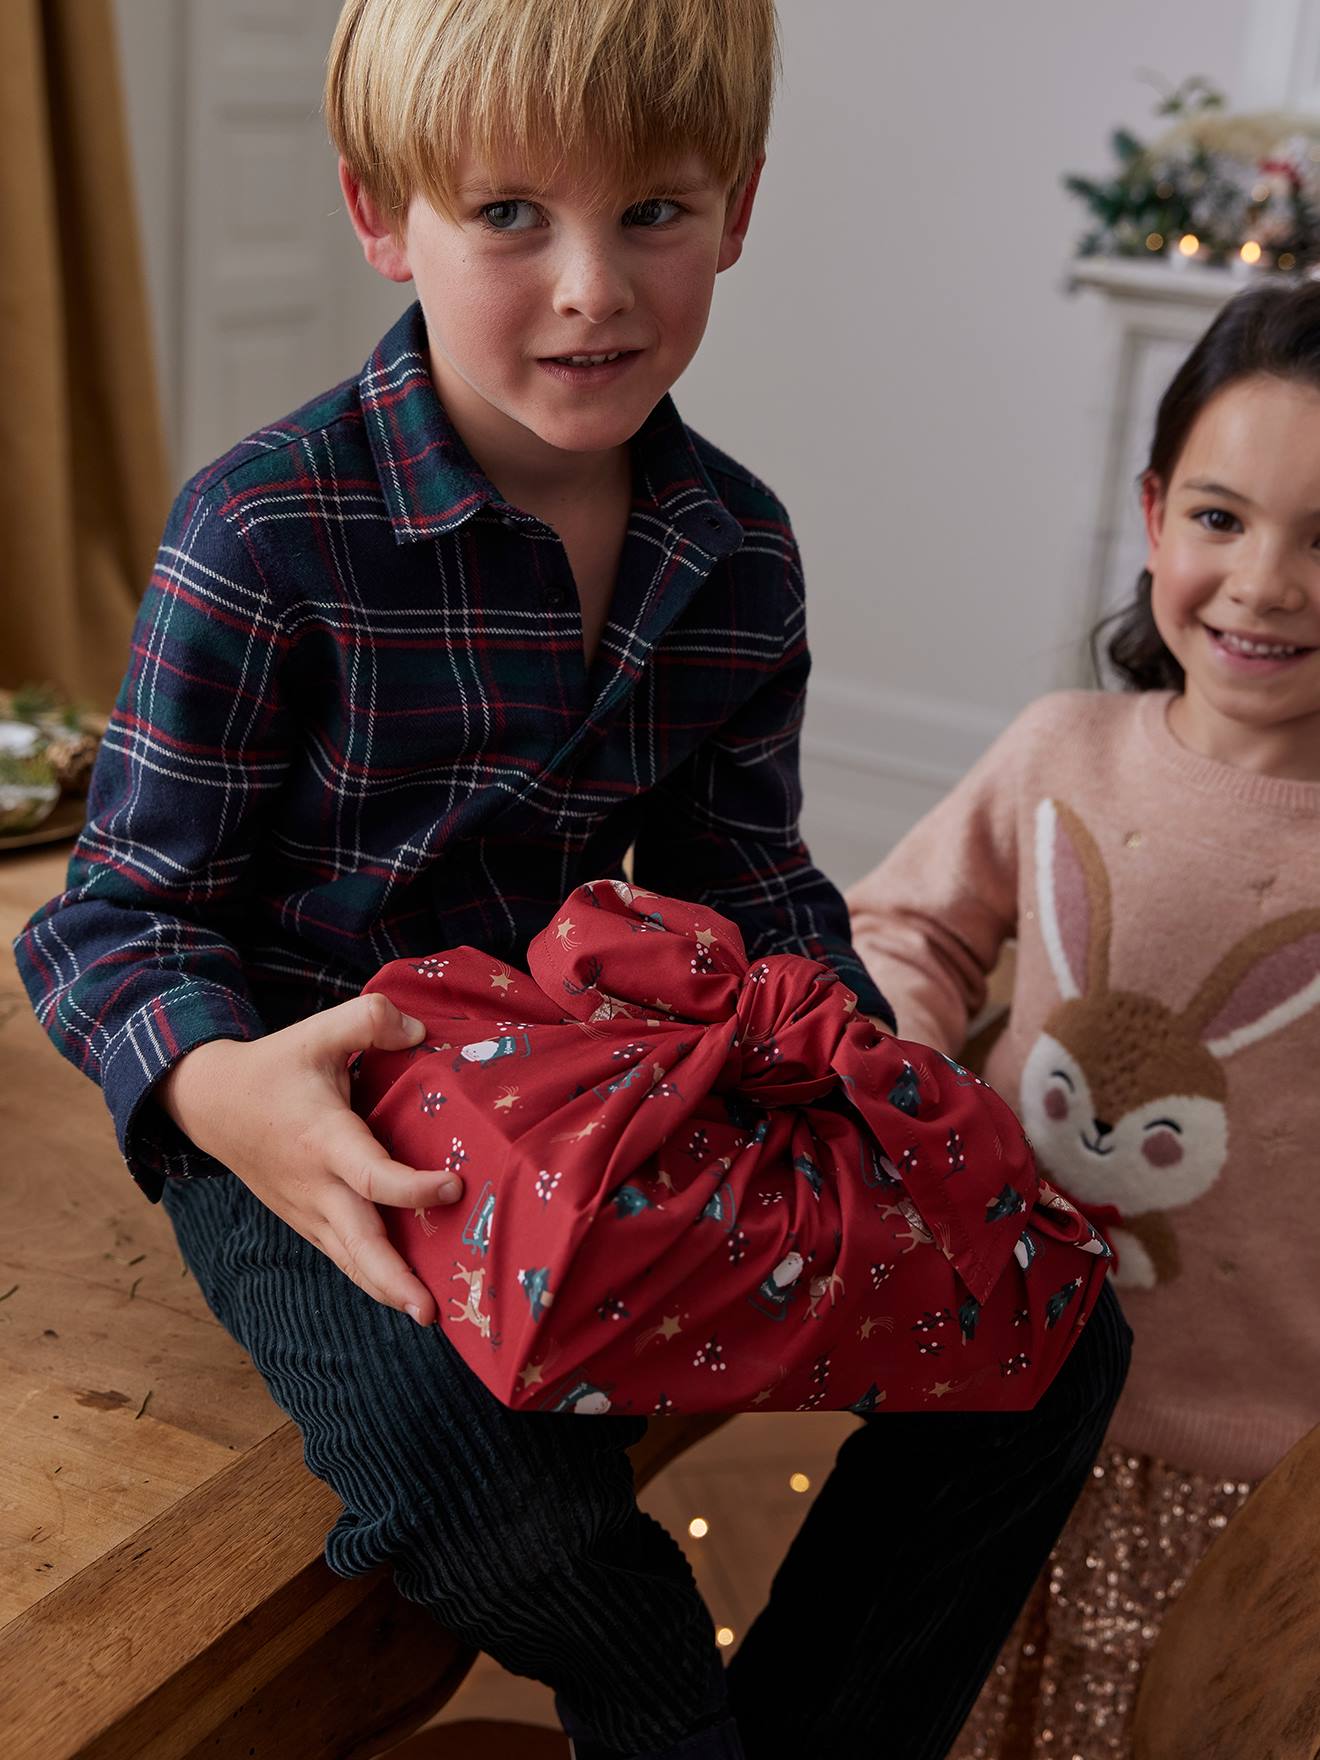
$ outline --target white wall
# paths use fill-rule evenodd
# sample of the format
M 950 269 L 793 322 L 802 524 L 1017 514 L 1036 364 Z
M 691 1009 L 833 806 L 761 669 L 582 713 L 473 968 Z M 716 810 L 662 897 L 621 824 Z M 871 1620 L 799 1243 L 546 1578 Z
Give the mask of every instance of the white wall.
M 1083 590 L 1099 486 L 1103 410 L 1103 318 L 1093 298 L 1061 291 L 1068 258 L 1085 217 L 1059 185 L 1062 172 L 1107 170 L 1109 130 L 1120 121 L 1149 134 L 1154 95 L 1137 70 L 1158 68 L 1173 81 L 1202 72 L 1236 97 L 1254 15 L 1296 13 L 1298 0 L 1109 0 L 1100 8 L 1033 0 L 781 0 L 785 76 L 768 166 L 745 258 L 720 284 L 708 341 L 678 390 L 687 419 L 766 478 L 787 500 L 806 553 L 817 674 L 808 726 L 808 827 L 819 857 L 845 881 L 876 857 L 960 772 L 1019 705 L 1075 675 Z M 118 0 L 166 379 L 178 388 L 179 252 L 177 114 L 188 93 L 161 85 L 182 56 L 182 0 Z M 354 368 L 385 324 L 398 296 L 370 277 L 340 217 L 349 320 L 338 359 L 307 362 L 307 395 Z M 328 0 L 278 0 L 285 19 Z M 326 148 L 327 215 L 339 201 Z M 1269 58 L 1253 54 L 1257 103 Z M 205 0 L 253 11 L 259 0 Z M 250 426 L 280 413 L 259 407 Z
M 1062 172 L 1107 170 L 1109 132 L 1120 121 L 1148 136 L 1155 95 L 1136 70 L 1205 74 L 1232 94 L 1249 24 L 1250 0 L 1107 0 L 1103 8 L 1057 4 L 1057 0 L 783 1 L 784 82 L 762 191 L 744 260 L 722 280 L 707 343 L 678 392 L 687 418 L 755 468 L 785 497 L 806 553 L 816 674 L 809 721 L 808 826 L 817 854 L 845 880 L 880 852 L 1030 697 L 1073 679 L 1099 477 L 1105 402 L 1103 316 L 1092 296 L 1066 297 L 1061 282 L 1084 212 L 1060 187 Z

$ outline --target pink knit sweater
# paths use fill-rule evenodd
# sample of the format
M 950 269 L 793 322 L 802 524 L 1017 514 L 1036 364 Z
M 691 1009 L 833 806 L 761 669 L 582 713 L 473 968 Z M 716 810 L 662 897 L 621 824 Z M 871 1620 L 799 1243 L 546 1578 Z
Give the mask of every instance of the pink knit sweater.
M 1101 1213 L 1121 1258 L 1116 1279 L 1136 1340 L 1131 1374 L 1110 1432 L 1115 1444 L 1189 1470 L 1236 1479 L 1258 1478 L 1320 1418 L 1320 784 L 1273 779 L 1202 758 L 1180 746 L 1167 727 L 1168 695 L 1071 692 L 1045 697 L 1022 714 L 954 790 L 849 896 L 856 946 L 897 1012 L 900 1033 L 956 1053 L 1006 939 L 1019 942 L 1009 1024 L 990 1055 L 986 1077 L 1017 1106 L 1043 1165 L 1067 1192 Z

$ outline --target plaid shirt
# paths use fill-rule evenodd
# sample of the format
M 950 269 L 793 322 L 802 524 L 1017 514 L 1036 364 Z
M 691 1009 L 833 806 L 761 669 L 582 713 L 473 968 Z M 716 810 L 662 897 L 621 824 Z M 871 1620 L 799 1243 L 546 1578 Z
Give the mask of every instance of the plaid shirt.
M 808 667 L 799 555 L 783 508 L 762 483 L 686 429 L 666 397 L 633 440 L 634 501 L 607 625 L 588 669 L 572 572 L 557 534 L 500 498 L 449 425 L 428 373 L 424 319 L 412 306 L 353 379 L 249 439 L 187 484 L 174 505 L 133 637 L 130 665 L 95 768 L 87 826 L 71 859 L 67 890 L 36 914 L 15 945 L 20 970 L 39 1018 L 61 1052 L 103 1087 L 130 1170 L 153 1198 L 167 1176 L 218 1171 L 148 1099 L 151 1087 L 183 1053 L 215 1037 L 252 1038 L 353 996 L 383 962 L 468 943 L 514 963 L 570 890 L 593 877 L 616 876 L 631 844 L 637 883 L 706 904 L 736 921 L 752 954 L 792 950 L 830 961 L 872 1013 L 888 1011 L 850 946 L 847 913 L 835 888 L 813 867 L 799 833 L 798 739 Z

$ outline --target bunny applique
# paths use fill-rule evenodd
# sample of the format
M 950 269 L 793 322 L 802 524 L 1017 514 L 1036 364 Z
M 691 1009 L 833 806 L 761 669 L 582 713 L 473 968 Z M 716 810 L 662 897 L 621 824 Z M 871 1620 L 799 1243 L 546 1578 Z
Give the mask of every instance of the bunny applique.
M 1230 1142 L 1226 1061 L 1245 1048 L 1292 1025 L 1320 1005 L 1320 909 L 1297 910 L 1251 930 L 1220 958 L 1181 1009 L 1142 991 L 1111 988 L 1112 889 L 1103 856 L 1080 817 L 1062 802 L 1044 798 L 1034 816 L 1039 926 L 1061 999 L 1048 1016 L 1022 1067 L 1020 1114 L 1044 1170 L 1109 1233 L 1119 1261 L 1115 1279 L 1120 1287 L 1151 1288 L 1178 1275 L 1181 1259 L 1170 1213 L 1194 1202 L 1212 1189 L 1228 1157 Z

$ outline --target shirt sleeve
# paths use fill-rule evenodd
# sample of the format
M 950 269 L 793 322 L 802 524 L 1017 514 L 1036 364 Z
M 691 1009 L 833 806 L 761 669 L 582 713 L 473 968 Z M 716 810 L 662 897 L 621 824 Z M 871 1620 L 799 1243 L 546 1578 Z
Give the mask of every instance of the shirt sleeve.
M 171 514 L 133 634 L 129 667 L 99 752 L 90 788 L 88 822 L 71 859 L 66 890 L 36 913 L 14 944 L 18 968 L 39 1020 L 61 1053 L 102 1087 L 127 1164 L 149 1195 L 158 1197 L 165 1175 L 219 1171 L 148 1098 L 152 1087 L 184 1053 L 213 1038 L 251 1039 L 265 1031 L 228 930 L 241 920 L 253 849 L 287 769 L 288 716 L 280 701 L 280 675 L 288 646 L 249 537 L 218 491 L 203 497 L 185 490 Z
M 839 891 L 814 864 L 799 829 L 802 800 L 799 751 L 810 659 L 805 637 L 800 570 L 794 548 L 791 572 L 798 588 L 789 612 L 786 650 L 775 668 L 731 719 L 702 745 L 648 797 L 633 854 L 637 881 L 660 892 L 709 905 L 737 924 L 749 955 L 796 952 L 830 965 L 857 995 L 859 1011 L 893 1023 L 892 1010 L 851 944 L 846 906 Z
M 894 1003 L 900 1035 L 956 1055 L 965 1043 L 969 1022 L 985 1004 L 987 981 L 1005 941 L 1015 934 L 1018 908 L 1018 756 L 1029 711 L 993 744 L 945 799 L 919 822 L 881 863 L 847 892 L 854 942 L 871 975 Z

